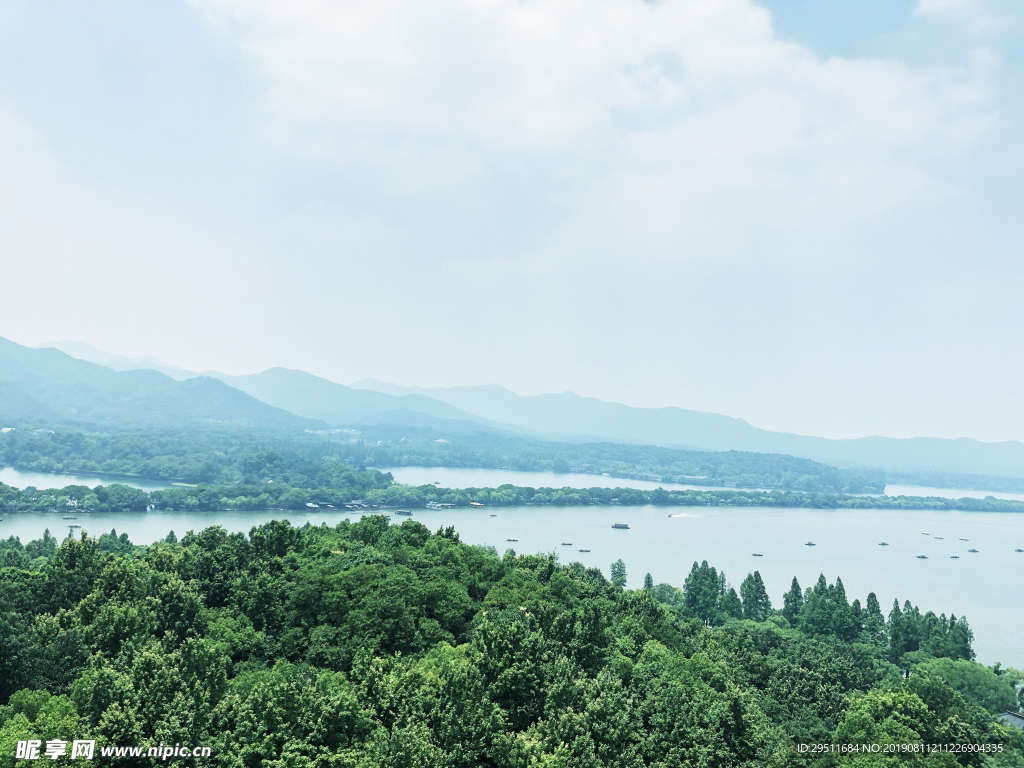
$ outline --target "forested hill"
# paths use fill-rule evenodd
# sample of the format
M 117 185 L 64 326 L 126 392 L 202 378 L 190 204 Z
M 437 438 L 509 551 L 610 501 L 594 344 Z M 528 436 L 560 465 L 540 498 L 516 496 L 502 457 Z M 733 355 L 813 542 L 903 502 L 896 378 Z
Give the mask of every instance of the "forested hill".
M 3 427 L 102 429 L 106 430 L 131 428 L 176 429 L 218 426 L 239 428 L 282 429 L 294 431 L 324 428 L 324 423 L 300 417 L 262 402 L 217 380 L 205 377 L 180 382 L 154 370 L 114 371 L 106 367 L 76 359 L 54 349 L 30 349 L 0 337 L 0 420 Z
M 359 499 L 375 507 L 420 506 L 435 502 L 464 506 L 472 503 L 502 506 L 618 504 L 625 505 L 804 507 L 821 508 L 968 510 L 1024 512 L 1024 502 L 998 499 L 867 496 L 818 492 L 715 490 L 642 490 L 602 486 L 587 488 L 534 488 L 506 484 L 496 488 L 447 489 L 431 485 L 415 487 L 395 483 L 391 474 L 356 464 L 366 457 L 362 441 L 338 444 L 311 438 L 285 440 L 280 451 L 261 446 L 262 432 L 241 441 L 234 434 L 152 435 L 128 434 L 104 435 L 16 431 L 0 435 L 0 458 L 24 469 L 120 473 L 155 479 L 181 479 L 194 485 L 147 493 L 115 482 L 94 488 L 72 485 L 60 490 L 15 489 L 0 483 L 0 511 L 55 511 L 71 504 L 84 511 L 140 511 L 151 505 L 159 509 L 215 511 L 229 509 L 301 509 L 314 504 L 343 505 Z
M 390 475 L 373 470 L 343 468 L 324 485 L 293 485 L 286 483 L 233 484 L 229 486 L 203 484 L 187 487 L 172 487 L 148 492 L 118 483 L 93 487 L 70 485 L 60 489 L 40 490 L 30 486 L 21 490 L 0 483 L 0 511 L 9 513 L 30 512 L 58 514 L 72 507 L 81 512 L 139 512 L 151 509 L 175 511 L 212 512 L 228 510 L 304 510 L 348 506 L 355 508 L 423 507 L 436 502 L 456 506 L 588 506 L 592 505 L 694 507 L 731 506 L 794 509 L 862 509 L 947 511 L 951 510 L 1024 513 L 1024 501 L 984 498 L 856 496 L 794 492 L 763 492 L 687 490 L 676 491 L 597 487 L 587 489 L 511 486 L 451 489 L 428 485 L 414 487 L 394 483 Z
M 788 455 L 731 451 L 698 451 L 619 443 L 575 443 L 528 440 L 516 436 L 480 433 L 453 435 L 450 441 L 397 437 L 405 431 L 383 425 L 359 426 L 366 438 L 358 444 L 339 447 L 339 453 L 369 465 L 387 467 L 414 466 L 432 466 L 509 469 L 519 471 L 552 471 L 556 473 L 574 473 L 703 486 L 729 486 L 839 493 L 883 493 L 886 475 L 881 470 L 841 469 L 817 462 Z
M 730 452 L 702 452 L 609 443 L 582 444 L 535 441 L 489 433 L 456 433 L 376 424 L 323 435 L 256 430 L 227 432 L 210 426 L 200 431 L 138 431 L 93 434 L 18 430 L 0 435 L 0 463 L 21 469 L 51 472 L 102 472 L 130 477 L 188 483 L 207 482 L 214 483 L 255 482 L 265 477 L 279 481 L 293 469 L 303 473 L 337 472 L 337 461 L 352 466 L 438 466 L 565 472 L 710 486 L 731 486 L 836 493 L 882 493 L 886 483 L 879 473 L 843 470 L 792 456 Z M 272 450 L 279 459 L 262 469 L 263 460 L 253 456 Z M 437 437 L 446 433 L 452 440 Z
M 558 443 L 524 438 L 460 418 L 472 418 L 449 405 L 416 395 L 397 397 L 365 390 L 355 390 L 297 371 L 274 369 L 255 376 L 230 379 L 251 394 L 202 376 L 178 382 L 154 370 L 116 371 L 71 357 L 53 348 L 29 349 L 0 338 L 0 427 L 16 429 L 0 436 L 0 464 L 44 471 L 97 471 L 181 482 L 234 482 L 242 479 L 237 457 L 269 446 L 286 449 L 281 454 L 352 460 L 355 464 L 490 467 L 605 473 L 609 476 L 711 485 L 718 484 L 827 492 L 882 492 L 884 484 L 877 473 L 839 470 L 816 462 L 779 455 L 682 451 L 648 446 Z M 298 416 L 258 400 L 256 396 L 338 424 L 349 418 L 372 416 L 386 422 L 394 417 L 402 426 L 379 424 L 335 431 L 341 438 L 325 450 L 323 439 L 303 438 L 306 432 L 331 433 L 326 423 Z M 65 433 L 70 426 L 92 434 Z M 437 432 L 438 425 L 450 425 L 453 431 Z M 411 426 L 423 420 L 435 428 Z M 348 435 L 360 436 L 353 445 Z
M 613 563 L 611 582 L 598 570 L 558 562 L 554 556 L 520 555 L 464 545 L 452 528 L 432 532 L 414 520 L 391 526 L 380 516 L 353 523 L 297 529 L 278 521 L 252 529 L 248 537 L 214 528 L 143 548 L 117 536 L 2 544 L 0 580 L 0 761 L 11 766 L 17 741 L 97 739 L 97 755 L 112 747 L 209 746 L 209 758 L 175 758 L 176 765 L 390 768 L 522 768 L 529 766 L 599 768 L 777 766 L 1019 766 L 1024 758 L 1022 733 L 1001 725 L 994 715 L 1017 706 L 1014 687 L 1021 673 L 975 664 L 965 619 L 895 603 L 886 615 L 873 594 L 850 602 L 839 579 L 802 590 L 796 580 L 780 606 L 773 606 L 758 573 L 748 574 L 737 589 L 708 563 L 695 563 L 682 588 L 650 582 L 635 590 L 643 564 Z M 908 751 L 886 757 L 883 750 L 893 743 Z
M 880 476 L 882 469 L 909 476 L 935 472 L 947 475 L 953 487 L 1016 490 L 1024 480 L 1024 442 L 987 443 L 969 439 L 954 440 L 922 437 L 895 439 L 878 436 L 841 440 L 761 430 L 741 419 L 678 408 L 638 408 L 567 393 L 520 396 L 497 385 L 430 388 L 402 387 L 367 378 L 348 387 L 299 370 L 276 368 L 245 376 L 230 376 L 213 371 L 203 374 L 160 366 L 153 359 L 132 360 L 100 351 L 79 343 L 65 342 L 56 344 L 73 355 L 116 368 L 119 372 L 150 373 L 162 368 L 175 378 L 212 377 L 277 408 L 336 427 L 366 424 L 442 429 L 450 433 L 488 432 L 505 436 L 519 434 L 574 443 L 626 443 L 684 448 L 697 452 L 733 451 L 793 456 L 842 467 L 870 467 L 874 470 L 854 474 Z M 33 390 L 10 382 L 4 350 L 16 347 L 21 357 L 38 352 L 53 356 L 56 348 L 34 350 L 0 339 L 0 417 L 10 426 L 33 424 L 39 427 L 86 426 L 85 419 L 69 419 L 67 410 L 53 409 L 47 398 L 37 399 Z M 103 425 L 173 425 L 167 413 L 161 422 L 143 419 L 137 414 L 115 414 Z M 248 426 L 255 426 L 259 419 L 247 418 Z M 913 479 L 907 483 L 933 484 Z

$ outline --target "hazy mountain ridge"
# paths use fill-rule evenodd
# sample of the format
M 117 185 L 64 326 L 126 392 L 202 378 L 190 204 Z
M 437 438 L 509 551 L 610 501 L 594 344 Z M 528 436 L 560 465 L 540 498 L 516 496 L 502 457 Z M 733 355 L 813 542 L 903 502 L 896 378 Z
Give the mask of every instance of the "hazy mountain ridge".
M 251 428 L 289 428 L 319 430 L 358 423 L 381 423 L 426 427 L 460 433 L 479 431 L 509 434 L 524 431 L 509 425 L 496 425 L 448 404 L 420 395 L 395 396 L 348 387 L 302 371 L 278 368 L 243 376 L 232 376 L 215 371 L 197 372 L 172 367 L 173 377 L 156 368 L 167 368 L 154 358 L 138 359 L 110 354 L 82 342 L 58 342 L 67 350 L 91 357 L 95 362 L 80 359 L 53 346 L 30 348 L 0 338 L 0 417 L 4 426 L 65 427 L 80 429 L 155 428 L 175 428 L 200 423 Z
M 559 437 L 584 434 L 600 440 L 616 440 L 704 450 L 733 450 L 785 454 L 846 466 L 868 466 L 907 470 L 926 470 L 1024 476 L 1024 443 L 1014 441 L 987 443 L 967 438 L 951 439 L 920 437 L 901 439 L 876 436 L 841 440 L 762 430 L 739 418 L 672 407 L 640 408 L 567 393 L 521 396 L 497 385 L 422 388 L 407 387 L 365 378 L 351 386 L 394 394 L 411 393 L 426 395 L 484 417 Z
M 133 358 L 106 352 L 84 342 L 66 340 L 36 345 L 33 349 L 54 348 L 74 358 L 101 365 L 117 371 L 144 370 L 155 370 L 176 380 L 181 381 L 202 376 L 203 374 L 169 365 L 152 356 Z
M 336 426 L 345 426 L 357 423 L 403 423 L 403 419 L 411 425 L 439 425 L 438 421 L 461 424 L 459 431 L 465 431 L 470 423 L 475 429 L 517 432 L 523 431 L 511 425 L 496 424 L 444 402 L 418 394 L 392 395 L 371 390 L 353 388 L 298 370 L 282 368 L 272 368 L 259 373 L 241 376 L 231 376 L 210 371 L 206 373 L 262 401 L 304 417 L 314 418 Z
M 199 377 L 179 382 L 155 370 L 116 371 L 105 366 L 81 360 L 53 348 L 34 349 L 0 338 L 0 418 L 5 426 L 36 426 L 111 429 L 153 427 L 191 427 L 215 423 L 228 426 L 295 429 L 320 428 L 324 423 L 298 416 L 267 404 L 213 378 Z
M 454 433 L 495 432 L 579 442 L 608 441 L 714 451 L 732 450 L 793 455 L 834 465 L 1024 477 L 1024 442 L 986 443 L 971 439 L 869 437 L 839 440 L 762 430 L 739 418 L 673 407 L 639 408 L 570 393 L 521 396 L 499 385 L 424 388 L 406 387 L 368 378 L 347 386 L 302 371 L 278 368 L 243 376 L 172 369 L 185 380 L 177 382 L 153 368 L 159 361 L 110 355 L 88 345 L 66 342 L 61 345 L 113 362 L 98 364 L 78 360 L 54 348 L 30 349 L 2 339 L 0 346 L 0 416 L 10 421 L 32 417 L 54 423 L 95 424 L 100 427 L 135 426 L 167 426 L 206 421 L 238 423 L 248 426 L 323 428 L 375 423 L 448 429 Z M 69 380 L 67 370 L 70 360 L 81 366 Z M 143 367 L 114 371 L 110 365 Z

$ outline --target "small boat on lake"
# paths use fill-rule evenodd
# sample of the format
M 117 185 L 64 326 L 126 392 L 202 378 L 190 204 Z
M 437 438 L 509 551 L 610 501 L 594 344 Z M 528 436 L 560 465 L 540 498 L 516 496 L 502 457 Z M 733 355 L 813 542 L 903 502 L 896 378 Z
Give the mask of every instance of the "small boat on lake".
M 761 557 L 763 556 L 762 553 L 752 553 L 752 556 L 757 557 Z
M 397 510 L 395 514 L 397 515 L 404 516 L 411 516 L 412 512 L 408 510 Z
M 930 532 L 921 532 L 922 535 L 930 535 Z
M 961 537 L 961 538 L 958 539 L 961 541 L 970 541 L 968 540 L 970 539 Z
M 612 525 L 613 530 L 614 529 L 629 529 L 629 525 L 628 524 L 620 523 L 616 523 Z
M 518 542 L 518 539 L 516 538 L 507 538 L 506 541 L 509 542 Z
M 1024 552 L 1024 549 L 1018 548 L 1014 550 L 1016 553 L 1020 553 Z M 0 518 L 1 521 L 3 519 L 1 518 Z
M 959 559 L 959 556 L 953 555 L 954 556 L 950 556 L 950 559 Z
M 917 559 L 928 559 L 928 557 L 924 555 L 919 555 L 918 554 Z
M 79 524 L 71 524 L 67 527 L 72 528 L 81 528 L 81 525 Z
M 817 545 L 813 542 L 809 542 L 811 541 L 805 543 L 805 546 L 815 546 Z
M 588 553 L 591 551 L 588 549 L 579 549 L 578 551 L 582 553 Z
M 493 513 L 488 516 L 492 517 L 497 517 L 497 514 L 493 514 Z
M 883 541 L 884 542 L 879 542 L 879 546 L 889 546 L 889 544 L 888 543 Z
M 943 540 L 944 537 L 938 536 L 934 536 L 933 538 L 937 540 Z
M 572 543 L 570 542 L 561 542 L 561 546 L 572 546 Z
M 78 518 L 74 516 L 73 516 L 64 516 L 63 519 L 68 520 L 74 520 Z
M 969 549 L 968 552 L 973 553 L 977 553 L 980 551 L 976 549 L 971 548 L 973 549 Z

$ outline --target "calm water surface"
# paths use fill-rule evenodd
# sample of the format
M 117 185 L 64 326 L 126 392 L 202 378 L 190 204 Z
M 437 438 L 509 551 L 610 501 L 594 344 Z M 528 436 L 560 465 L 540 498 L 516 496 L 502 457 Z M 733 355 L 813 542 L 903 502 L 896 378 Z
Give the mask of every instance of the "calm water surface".
M 171 483 L 155 481 L 121 479 L 109 476 L 101 477 L 87 473 L 77 474 L 64 474 L 23 471 L 8 467 L 0 468 L 0 483 L 21 489 L 29 486 L 33 486 L 40 490 L 47 489 L 57 489 L 72 485 L 84 485 L 89 487 L 118 483 L 150 491 L 169 487 Z
M 417 486 L 438 483 L 440 487 L 457 488 L 470 488 L 497 487 L 504 484 L 538 488 L 542 487 L 563 488 L 619 487 L 646 490 L 654 490 L 660 487 L 667 489 L 712 489 L 725 490 L 724 487 L 699 486 L 638 480 L 577 473 L 530 472 L 496 469 L 466 468 L 397 467 L 393 468 L 379 468 L 383 472 L 391 472 L 396 481 L 404 484 Z
M 803 587 L 812 585 L 821 572 L 831 581 L 841 575 L 850 599 L 859 598 L 863 604 L 869 591 L 875 591 L 887 615 L 894 598 L 911 601 L 925 610 L 966 615 L 975 633 L 979 661 L 1024 667 L 1024 614 L 1021 609 L 1020 586 L 1024 570 L 1024 554 L 1013 551 L 1024 546 L 1024 514 L 963 512 L 714 508 L 682 510 L 650 506 L 642 507 L 538 507 L 431 510 L 414 509 L 413 518 L 433 529 L 453 524 L 465 543 L 493 545 L 501 552 L 510 547 L 519 553 L 558 552 L 562 562 L 580 561 L 608 573 L 610 563 L 621 557 L 627 565 L 630 587 L 640 586 L 647 571 L 655 580 L 681 586 L 693 562 L 705 559 L 724 572 L 736 588 L 749 571 L 759 570 L 777 607 L 795 574 Z M 178 536 L 216 524 L 230 531 L 248 532 L 251 527 L 273 519 L 289 519 L 295 524 L 339 523 L 346 513 L 313 514 L 270 511 L 262 512 L 78 514 L 78 522 L 92 535 L 110 531 L 127 532 L 133 542 L 144 544 L 164 537 L 172 528 Z M 55 514 L 8 514 L 0 524 L 0 536 L 18 535 L 23 542 L 39 537 L 46 528 L 63 538 L 65 523 Z M 630 530 L 612 530 L 615 522 L 629 523 Z
M 441 487 L 457 488 L 478 487 L 496 487 L 507 483 L 519 486 L 563 488 L 618 487 L 652 490 L 657 488 L 703 490 L 753 490 L 710 486 L 655 482 L 576 473 L 558 474 L 551 472 L 523 472 L 499 469 L 406 467 L 380 468 L 384 472 L 391 472 L 398 482 L 415 486 L 438 482 Z M 983 498 L 987 496 L 1003 499 L 1024 500 L 1024 493 L 1010 493 L 899 485 L 887 485 L 885 496 L 933 496 L 945 498 Z

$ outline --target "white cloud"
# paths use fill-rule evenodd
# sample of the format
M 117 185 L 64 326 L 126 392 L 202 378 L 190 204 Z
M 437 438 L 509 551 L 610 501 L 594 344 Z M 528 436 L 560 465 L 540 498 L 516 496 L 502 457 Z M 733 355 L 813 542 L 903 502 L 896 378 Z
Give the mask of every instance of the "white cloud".
M 984 0 L 919 0 L 914 12 L 917 16 L 945 18 L 965 23 L 970 32 L 977 34 L 992 31 L 1005 25 L 1006 21 L 988 12 Z
M 819 59 L 803 48 L 774 38 L 769 13 L 746 0 L 530 0 L 442 0 L 428 4 L 407 0 L 361 0 L 339 3 L 316 0 L 201 0 L 200 7 L 238 38 L 268 79 L 265 97 L 266 137 L 275 147 L 325 161 L 383 169 L 394 190 L 420 192 L 484 183 L 489 174 L 518 163 L 542 179 L 540 189 L 565 211 L 561 233 L 523 259 L 545 262 L 619 254 L 664 259 L 786 255 L 799 261 L 850 247 L 852 234 L 893 211 L 919 209 L 956 191 L 944 174 L 945 165 L 990 126 L 986 66 L 962 72 L 915 71 L 895 61 Z

